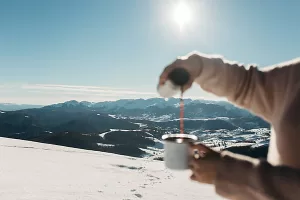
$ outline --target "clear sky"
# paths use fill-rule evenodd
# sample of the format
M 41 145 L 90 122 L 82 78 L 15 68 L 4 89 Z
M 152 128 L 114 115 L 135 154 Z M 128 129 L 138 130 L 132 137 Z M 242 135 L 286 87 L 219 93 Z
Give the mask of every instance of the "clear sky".
M 178 0 L 41 0 L 0 0 L 0 102 L 43 104 L 49 104 L 74 99 L 92 101 L 101 101 L 125 98 L 145 98 L 157 96 L 156 87 L 158 77 L 164 66 L 174 60 L 176 56 L 183 55 L 193 50 L 197 50 L 201 52 L 219 54 L 230 60 L 234 60 L 244 63 L 256 63 L 262 66 L 269 65 L 288 60 L 299 56 L 300 48 L 300 28 L 299 24 L 300 14 L 299 10 L 300 1 L 292 0 L 288 1 L 266 0 L 209 0 L 187 1 L 191 9 L 191 21 L 180 31 L 178 26 L 175 22 L 172 13 Z M 194 86 L 186 96 L 209 98 L 213 97 Z

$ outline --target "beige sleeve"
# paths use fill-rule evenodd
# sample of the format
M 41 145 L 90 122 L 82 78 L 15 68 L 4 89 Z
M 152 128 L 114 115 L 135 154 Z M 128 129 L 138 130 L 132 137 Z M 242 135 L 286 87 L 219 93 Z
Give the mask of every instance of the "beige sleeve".
M 300 66 L 296 69 L 292 67 L 286 67 L 292 65 L 299 64 L 299 61 L 291 61 L 288 63 L 280 64 L 274 67 L 264 68 L 264 71 L 258 69 L 257 67 L 251 66 L 247 68 L 242 65 L 231 63 L 220 58 L 216 58 L 200 55 L 200 57 L 202 62 L 201 75 L 194 81 L 199 84 L 203 90 L 214 94 L 220 97 L 225 97 L 231 102 L 240 107 L 244 108 L 257 115 L 265 119 L 266 121 L 271 122 L 277 108 L 280 108 L 280 106 L 285 99 L 288 87 L 290 88 L 291 78 L 295 73 L 299 73 Z
M 224 97 L 236 105 L 246 109 L 259 116 L 277 127 L 290 127 L 289 131 L 293 131 L 298 134 L 299 126 L 293 126 L 298 124 L 299 112 L 299 102 L 295 100 L 300 90 L 300 63 L 298 59 L 267 68 L 259 69 L 250 65 L 248 69 L 242 65 L 234 64 L 219 58 L 213 58 L 200 55 L 202 63 L 201 72 L 200 76 L 195 80 L 205 91 L 210 92 L 220 97 Z M 223 161 L 218 167 L 215 185 L 217 193 L 227 198 L 235 200 L 241 199 L 246 200 L 277 200 L 281 199 L 290 200 L 295 200 L 300 198 L 300 171 L 293 168 L 272 166 L 267 162 L 222 151 Z M 291 124 L 291 119 L 296 122 Z M 289 118 L 281 119 L 289 115 Z
M 275 167 L 264 161 L 234 154 L 229 152 L 223 151 L 222 156 L 223 162 L 218 166 L 215 184 L 216 192 L 223 197 L 234 200 L 242 199 L 246 200 L 298 200 L 300 196 L 300 170 L 281 166 Z

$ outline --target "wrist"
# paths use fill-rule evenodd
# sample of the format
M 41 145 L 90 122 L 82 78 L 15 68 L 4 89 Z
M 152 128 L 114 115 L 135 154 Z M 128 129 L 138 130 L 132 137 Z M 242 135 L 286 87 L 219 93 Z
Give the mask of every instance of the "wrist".
M 193 72 L 192 76 L 195 81 L 200 75 L 202 71 L 204 64 L 203 66 L 203 61 L 202 56 L 201 56 L 198 54 L 192 53 L 194 54 L 190 54 L 188 58 L 190 65 L 194 68 L 193 70 L 194 74 Z
M 220 73 L 220 68 L 221 70 L 224 65 L 224 63 L 222 57 L 213 55 L 199 54 L 197 56 L 198 62 L 199 64 L 198 65 L 200 69 L 200 71 L 199 75 L 195 78 L 194 82 L 195 82 L 201 86 L 202 88 L 203 89 L 209 92 L 212 92 L 209 90 L 213 89 L 212 84 L 215 85 L 216 79 L 215 80 L 216 75 Z

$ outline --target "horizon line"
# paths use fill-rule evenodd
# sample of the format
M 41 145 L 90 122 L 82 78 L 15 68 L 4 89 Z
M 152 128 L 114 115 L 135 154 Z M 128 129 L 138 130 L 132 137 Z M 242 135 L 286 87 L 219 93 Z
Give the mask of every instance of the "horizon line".
M 0 102 L 0 104 L 5 104 L 20 105 L 37 106 L 45 106 L 59 104 L 68 102 L 73 101 L 75 101 L 79 103 L 84 102 L 94 103 L 109 102 L 115 102 L 121 100 L 137 100 L 144 99 L 142 100 L 157 99 L 165 99 L 167 102 L 169 98 L 170 99 L 178 99 L 181 97 L 172 97 L 168 98 L 156 97 L 151 97 L 149 98 L 122 98 L 113 100 L 97 101 L 84 101 L 86 100 L 80 101 L 81 100 L 72 99 L 65 101 L 59 102 L 55 102 L 48 104 L 32 104 L 24 103 L 6 102 Z M 202 101 L 200 100 L 207 101 L 214 101 L 219 102 L 223 101 L 227 102 L 229 100 L 222 98 L 209 98 L 193 97 L 189 96 L 187 97 L 182 99 L 187 100 L 197 100 Z

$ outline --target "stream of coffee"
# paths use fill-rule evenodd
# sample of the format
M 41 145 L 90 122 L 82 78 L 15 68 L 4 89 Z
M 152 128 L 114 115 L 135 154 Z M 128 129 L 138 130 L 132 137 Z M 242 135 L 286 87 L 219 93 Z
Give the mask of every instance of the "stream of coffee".
M 183 134 L 184 134 L 184 105 L 183 94 L 183 90 L 181 91 L 180 102 L 180 120 L 179 118 L 180 122 L 180 133 Z

